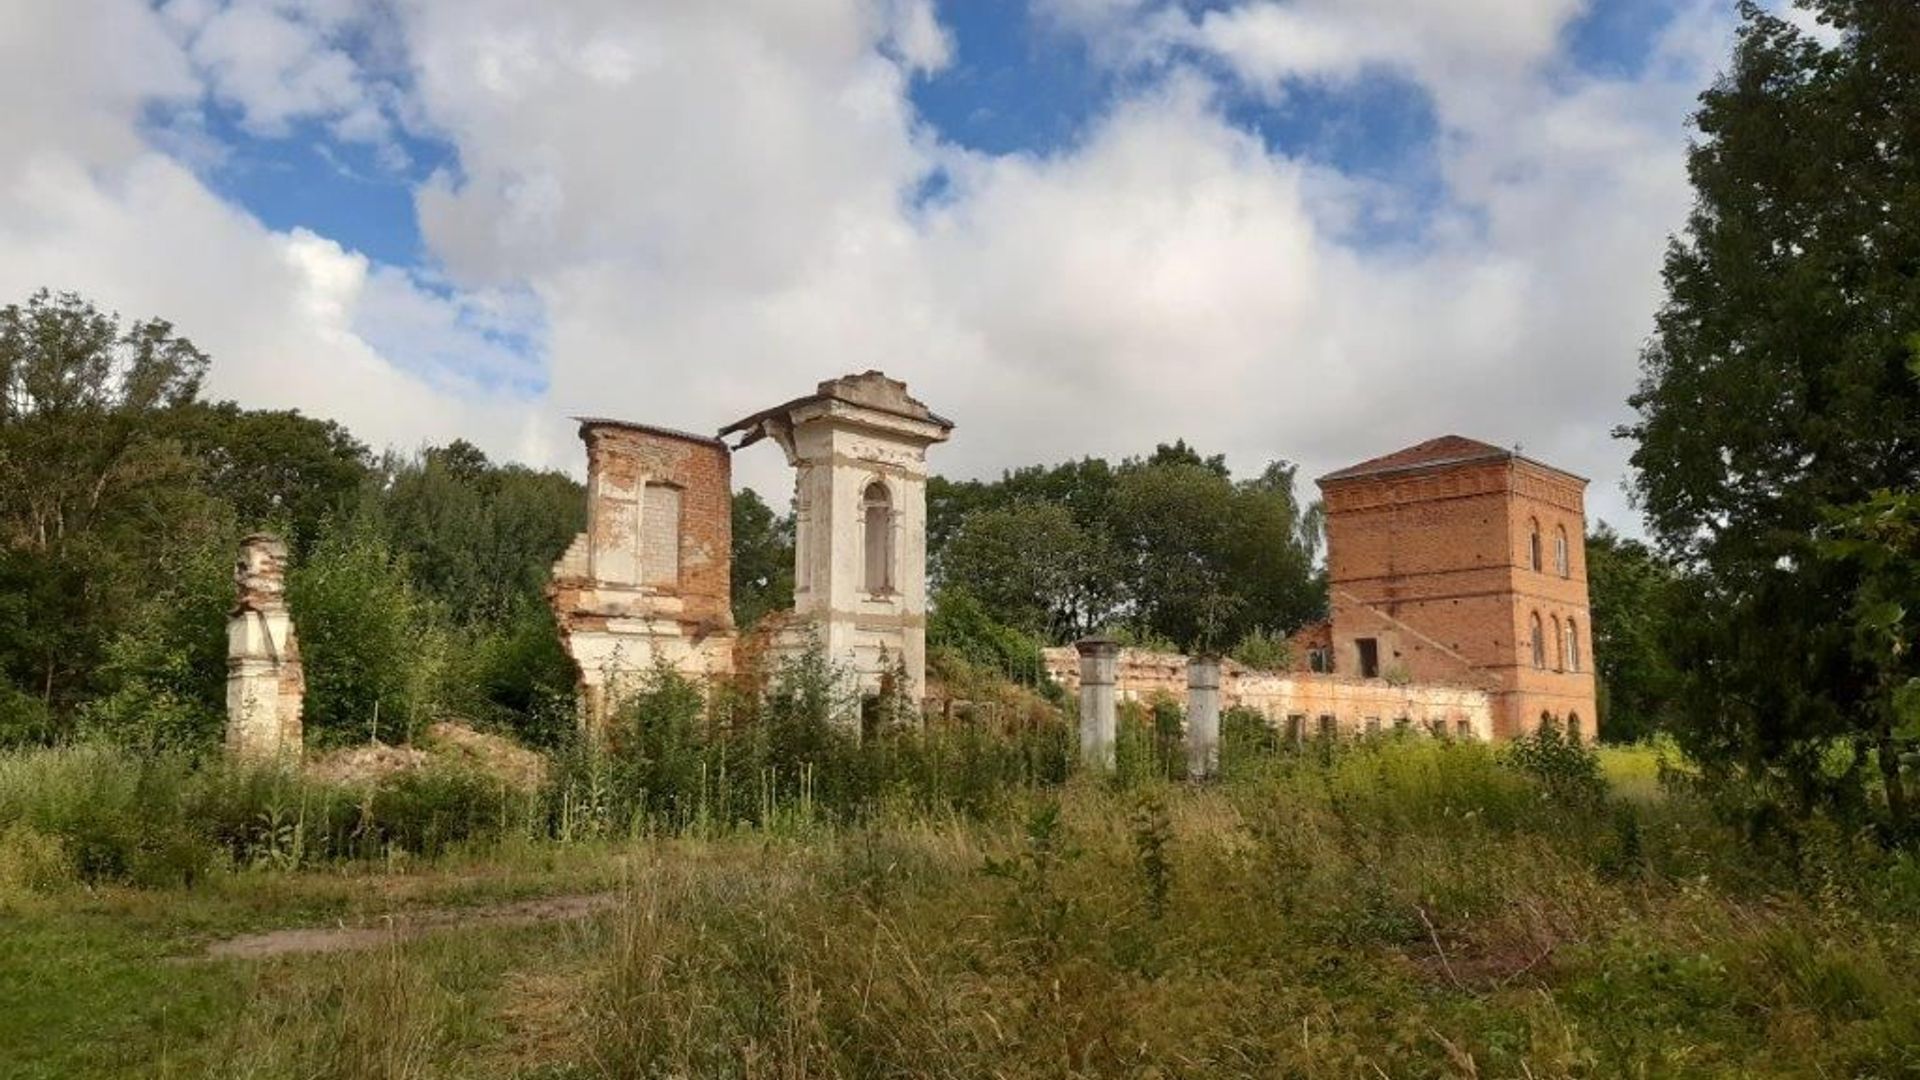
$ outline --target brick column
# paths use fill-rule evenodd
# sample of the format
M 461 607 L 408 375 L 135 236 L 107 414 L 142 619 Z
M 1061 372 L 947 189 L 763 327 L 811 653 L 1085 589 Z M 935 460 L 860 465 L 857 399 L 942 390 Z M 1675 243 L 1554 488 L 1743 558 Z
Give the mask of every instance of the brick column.
M 1080 657 L 1080 747 L 1083 764 L 1104 770 L 1111 770 L 1115 764 L 1116 705 L 1115 690 L 1119 645 L 1109 639 L 1089 638 L 1074 643 Z
M 1196 656 L 1189 660 L 1188 669 L 1187 738 L 1189 776 L 1197 780 L 1217 773 L 1219 758 L 1219 740 L 1221 663 L 1218 657 Z

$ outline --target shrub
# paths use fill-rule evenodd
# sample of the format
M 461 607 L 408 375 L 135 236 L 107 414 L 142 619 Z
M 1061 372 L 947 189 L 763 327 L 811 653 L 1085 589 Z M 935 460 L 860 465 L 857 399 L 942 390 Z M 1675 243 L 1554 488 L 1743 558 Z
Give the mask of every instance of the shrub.
M 1539 782 L 1554 800 L 1569 807 L 1584 808 L 1596 806 L 1604 800 L 1608 789 L 1597 752 L 1579 740 L 1564 735 L 1555 724 L 1543 724 L 1535 733 L 1512 740 L 1502 748 L 1501 758 L 1503 762 Z
M 430 602 L 415 591 L 405 564 L 369 520 L 355 517 L 328 522 L 308 559 L 290 570 L 287 592 L 298 630 L 307 682 L 304 710 L 309 741 L 316 745 L 338 745 L 376 734 L 387 742 L 404 742 L 430 715 L 446 658 L 445 622 Z
M 979 601 L 961 587 L 949 586 L 938 593 L 928 622 L 927 643 L 929 648 L 950 650 L 971 664 L 991 669 L 1007 680 L 1029 686 L 1048 684 L 1039 640 L 1019 630 L 996 621 Z
M 1235 645 L 1230 654 L 1233 659 L 1246 667 L 1257 671 L 1284 672 L 1290 669 L 1293 661 L 1291 642 L 1286 635 L 1274 633 L 1262 628 L 1256 628 L 1249 632 Z

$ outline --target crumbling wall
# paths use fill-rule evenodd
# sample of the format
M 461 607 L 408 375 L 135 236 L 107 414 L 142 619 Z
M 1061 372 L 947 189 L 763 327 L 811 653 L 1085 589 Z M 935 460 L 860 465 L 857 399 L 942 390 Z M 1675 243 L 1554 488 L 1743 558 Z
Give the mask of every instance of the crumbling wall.
M 729 450 L 720 440 L 665 429 L 608 420 L 583 419 L 580 433 L 588 454 L 588 523 L 555 566 L 548 592 L 563 643 L 578 669 L 582 721 L 596 730 L 625 695 L 642 685 L 660 663 L 700 680 L 732 672 L 735 635 L 731 612 L 731 491 Z
M 1315 734 L 1329 722 L 1336 734 L 1353 735 L 1405 725 L 1420 731 L 1490 740 L 1494 733 L 1492 696 L 1477 686 L 1391 682 L 1385 679 L 1363 679 L 1346 674 L 1274 673 L 1255 671 L 1231 660 L 1223 660 L 1220 689 L 1222 708 L 1249 708 L 1262 714 L 1275 727 L 1299 736 Z M 1119 701 L 1145 701 L 1160 697 L 1185 703 L 1188 690 L 1188 657 L 1182 654 L 1122 648 L 1117 662 L 1115 691 Z M 1070 694 L 1078 694 L 1080 678 L 1079 654 L 1071 646 L 1043 650 L 1046 669 Z
M 304 675 L 292 619 L 285 598 L 286 544 L 268 534 L 253 534 L 242 540 L 235 569 L 236 601 L 228 621 L 227 750 L 234 756 L 256 761 L 300 756 L 302 750 Z

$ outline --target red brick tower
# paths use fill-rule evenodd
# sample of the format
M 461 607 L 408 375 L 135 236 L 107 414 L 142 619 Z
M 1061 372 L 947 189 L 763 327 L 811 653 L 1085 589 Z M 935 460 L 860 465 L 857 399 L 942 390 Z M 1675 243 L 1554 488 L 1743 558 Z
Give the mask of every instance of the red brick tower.
M 1331 473 L 1318 479 L 1325 503 L 1334 664 L 1341 673 L 1410 681 L 1480 685 L 1493 693 L 1496 738 L 1533 732 L 1546 717 L 1583 737 L 1596 733 L 1597 723 L 1584 547 L 1584 479 L 1495 446 L 1451 434 Z

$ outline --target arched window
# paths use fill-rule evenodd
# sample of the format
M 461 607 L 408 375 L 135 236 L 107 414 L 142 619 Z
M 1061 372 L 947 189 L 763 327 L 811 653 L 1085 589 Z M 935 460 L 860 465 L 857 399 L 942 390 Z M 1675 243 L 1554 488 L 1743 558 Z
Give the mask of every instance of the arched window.
M 1566 734 L 1569 741 L 1576 744 L 1582 741 L 1583 735 L 1581 721 L 1578 712 L 1569 714 L 1567 722 Z
M 1529 526 L 1529 567 L 1536 572 L 1542 570 L 1542 549 L 1539 523 L 1537 519 L 1530 519 Z
M 1574 619 L 1568 618 L 1566 625 L 1565 654 L 1565 666 L 1568 671 L 1579 672 L 1581 663 L 1579 641 L 1576 625 Z
M 1554 663 L 1557 668 L 1564 669 L 1565 649 L 1565 637 L 1561 622 L 1558 616 L 1552 616 L 1551 620 L 1554 637 Z
M 893 508 L 889 489 L 883 481 L 875 480 L 866 487 L 863 496 L 865 560 L 865 591 L 870 594 L 889 594 L 895 589 Z
M 1537 669 L 1544 669 L 1546 665 L 1546 650 L 1544 630 L 1542 620 L 1538 612 L 1534 612 L 1531 617 L 1531 646 L 1533 666 Z
M 1565 579 L 1570 576 L 1570 550 L 1566 529 L 1562 526 L 1557 528 L 1555 539 L 1555 564 L 1557 573 Z

